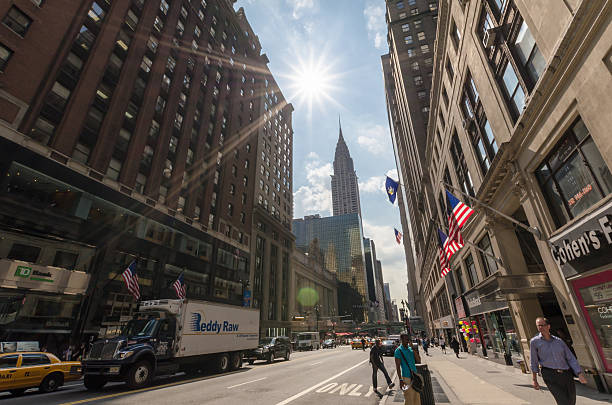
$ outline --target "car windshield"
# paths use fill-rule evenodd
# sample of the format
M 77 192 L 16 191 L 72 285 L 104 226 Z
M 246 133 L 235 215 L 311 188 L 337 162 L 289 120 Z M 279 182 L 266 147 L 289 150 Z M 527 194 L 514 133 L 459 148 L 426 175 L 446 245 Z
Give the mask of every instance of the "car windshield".
M 274 343 L 274 338 L 268 337 L 260 339 L 259 345 L 266 345 Z
M 126 336 L 154 336 L 158 328 L 159 322 L 159 318 L 152 316 L 137 316 L 137 317 L 128 322 L 128 324 L 122 329 L 122 334 Z
M 333 341 L 331 339 L 327 339 L 326 341 L 325 339 L 325 343 L 330 343 Z
M 386 340 L 382 342 L 384 343 L 382 344 L 387 345 L 392 345 L 396 343 L 392 340 Z

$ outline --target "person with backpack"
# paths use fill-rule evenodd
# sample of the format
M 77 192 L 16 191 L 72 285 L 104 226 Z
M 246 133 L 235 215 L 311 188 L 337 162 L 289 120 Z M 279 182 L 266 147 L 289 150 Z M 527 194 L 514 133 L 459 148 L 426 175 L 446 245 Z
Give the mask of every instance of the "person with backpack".
M 399 379 L 400 387 L 403 392 L 405 400 L 404 405 L 420 405 L 420 392 L 416 390 L 419 386 L 422 390 L 422 378 L 417 372 L 415 361 L 415 356 L 412 348 L 410 344 L 410 336 L 406 333 L 402 333 L 400 336 L 401 345 L 396 349 L 394 354 L 397 373 Z

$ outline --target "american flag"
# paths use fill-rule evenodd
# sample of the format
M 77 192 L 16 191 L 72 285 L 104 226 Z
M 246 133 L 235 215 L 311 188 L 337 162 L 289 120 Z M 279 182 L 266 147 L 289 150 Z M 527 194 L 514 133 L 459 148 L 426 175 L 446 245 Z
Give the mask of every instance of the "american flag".
M 448 240 L 449 240 L 448 247 L 454 249 L 453 254 L 465 245 L 456 219 L 450 210 L 448 213 L 448 229 L 449 227 Z
M 173 287 L 179 299 L 185 299 L 186 297 L 186 286 L 183 279 L 183 273 L 181 273 L 173 284 Z
M 398 230 L 394 228 L 395 233 L 396 241 L 398 244 L 401 244 L 401 240 L 403 235 L 402 234 L 402 233 L 398 231 Z
M 452 194 L 447 190 L 446 191 L 447 197 L 449 202 L 452 209 L 452 213 L 456 220 L 459 229 L 463 227 L 463 226 L 468 219 L 475 211 L 459 200 Z
M 441 270 L 441 276 L 443 277 L 447 275 L 451 271 L 449 261 L 450 256 L 447 255 L 447 251 L 444 247 L 446 244 L 448 239 L 446 235 L 438 228 L 438 234 L 439 254 L 439 258 Z
M 140 298 L 140 293 L 138 280 L 138 276 L 136 270 L 137 265 L 134 259 L 125 270 L 122 274 L 123 279 L 129 291 L 134 297 L 138 301 Z

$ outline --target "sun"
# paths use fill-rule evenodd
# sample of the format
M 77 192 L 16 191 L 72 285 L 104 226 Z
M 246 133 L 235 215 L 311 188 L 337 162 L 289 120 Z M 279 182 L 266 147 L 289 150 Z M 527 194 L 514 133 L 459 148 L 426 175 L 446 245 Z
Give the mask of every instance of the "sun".
M 290 67 L 291 73 L 285 76 L 289 82 L 289 99 L 299 105 L 307 105 L 309 114 L 312 113 L 313 105 L 323 109 L 325 103 L 330 102 L 337 104 L 333 96 L 338 89 L 336 84 L 340 75 L 333 73 L 334 64 L 324 53 L 317 56 L 312 50 L 308 59 L 296 58 L 297 62 Z

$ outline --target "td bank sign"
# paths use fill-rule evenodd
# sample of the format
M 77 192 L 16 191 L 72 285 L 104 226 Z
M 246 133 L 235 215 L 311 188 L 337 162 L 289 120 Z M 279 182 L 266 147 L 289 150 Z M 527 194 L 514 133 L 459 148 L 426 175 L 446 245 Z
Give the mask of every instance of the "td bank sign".
M 15 276 L 35 281 L 45 282 L 52 283 L 54 282 L 53 275 L 50 271 L 43 271 L 37 270 L 27 266 L 18 266 L 15 272 Z

